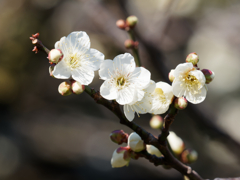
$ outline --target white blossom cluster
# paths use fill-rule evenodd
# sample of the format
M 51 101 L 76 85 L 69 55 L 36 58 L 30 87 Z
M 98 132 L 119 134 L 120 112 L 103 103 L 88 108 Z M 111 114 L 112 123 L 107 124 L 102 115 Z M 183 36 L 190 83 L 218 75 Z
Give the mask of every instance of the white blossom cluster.
M 157 114 L 162 114 L 167 111 L 174 97 L 180 97 L 184 96 L 190 102 L 196 104 L 201 102 L 206 98 L 207 89 L 205 84 L 206 80 L 204 75 L 201 71 L 194 67 L 192 63 L 185 63 L 179 64 L 173 72 L 174 80 L 172 86 L 164 82 L 154 82 L 151 78 L 151 72 L 142 67 L 136 67 L 134 57 L 128 53 L 118 55 L 112 60 L 104 60 L 104 55 L 99 51 L 90 48 L 90 41 L 89 36 L 84 32 L 80 31 L 70 33 L 67 37 L 63 37 L 55 43 L 55 49 L 59 49 L 63 53 L 63 57 L 54 67 L 52 74 L 55 78 L 64 79 L 72 78 L 83 85 L 89 85 L 93 80 L 95 71 L 99 70 L 99 76 L 104 81 L 100 88 L 100 93 L 103 98 L 110 100 L 116 100 L 121 105 L 123 105 L 124 114 L 129 121 L 133 121 L 136 111 L 137 115 L 146 113 Z

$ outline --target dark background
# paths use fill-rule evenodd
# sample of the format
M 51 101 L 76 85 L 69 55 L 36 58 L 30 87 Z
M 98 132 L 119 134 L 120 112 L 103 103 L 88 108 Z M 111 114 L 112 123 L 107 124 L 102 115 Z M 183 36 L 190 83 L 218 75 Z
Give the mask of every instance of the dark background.
M 54 180 L 131 179 L 182 179 L 181 174 L 174 170 L 166 170 L 161 167 L 156 167 L 145 159 L 131 160 L 129 167 L 115 169 L 111 168 L 110 160 L 113 152 L 119 146 L 111 142 L 109 138 L 110 132 L 117 129 L 122 129 L 131 134 L 130 129 L 119 124 L 118 120 L 113 114 L 103 107 L 97 104 L 86 94 L 63 97 L 58 92 L 58 86 L 62 81 L 49 76 L 48 69 L 49 65 L 45 54 L 41 52 L 36 55 L 31 51 L 33 47 L 29 38 L 33 34 L 39 31 L 41 41 L 50 49 L 54 47 L 54 43 L 63 36 L 67 36 L 71 31 L 86 31 L 90 37 L 92 47 L 104 53 L 106 59 L 113 59 L 116 55 L 129 51 L 124 48 L 124 42 L 128 37 L 126 32 L 118 29 L 115 25 L 116 20 L 125 18 L 129 15 L 138 15 L 139 21 L 136 30 L 142 64 L 151 71 L 153 80 L 169 82 L 167 78 L 168 72 L 179 64 L 184 62 L 187 55 L 191 52 L 197 52 L 200 57 L 199 67 L 212 69 L 216 75 L 215 80 L 210 84 L 206 100 L 198 105 L 189 105 L 186 110 L 180 112 L 171 128 L 184 140 L 187 148 L 195 149 L 199 155 L 199 160 L 191 166 L 203 177 L 207 178 L 240 176 L 240 123 L 239 72 L 240 62 L 239 58 L 240 38 L 239 34 L 240 26 L 240 1 L 234 0 L 110 0 L 0 0 L 0 180 Z M 150 128 L 149 123 L 151 116 L 147 114 L 133 120 L 156 136 L 159 132 Z M 102 82 L 97 73 L 91 86 L 98 90 Z

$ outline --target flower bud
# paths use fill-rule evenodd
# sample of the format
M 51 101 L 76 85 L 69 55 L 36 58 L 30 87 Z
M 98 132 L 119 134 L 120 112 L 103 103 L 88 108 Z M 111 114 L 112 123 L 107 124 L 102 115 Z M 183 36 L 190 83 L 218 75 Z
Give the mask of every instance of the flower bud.
M 71 87 L 70 83 L 66 82 L 62 82 L 59 86 L 58 89 L 59 93 L 64 96 L 68 96 L 68 95 L 72 94 Z
M 121 144 L 125 142 L 126 144 L 128 139 L 128 134 L 126 133 L 122 130 L 117 130 L 113 131 L 110 135 L 110 139 L 114 142 L 120 145 Z
M 82 94 L 80 93 L 84 92 L 85 88 L 86 87 L 79 82 L 75 81 L 73 81 L 71 85 L 72 91 L 73 93 L 78 94 Z
M 173 82 L 175 78 L 174 75 L 174 69 L 173 69 L 169 72 L 168 77 L 171 83 L 172 82 Z
M 133 40 L 127 39 L 124 44 L 127 49 L 131 49 L 134 48 L 135 44 Z
M 143 141 L 139 135 L 136 133 L 134 132 L 130 134 L 128 138 L 128 146 L 135 152 L 139 152 L 145 149 L 145 145 Z
M 212 71 L 207 69 L 203 69 L 200 71 L 202 71 L 206 79 L 206 84 L 208 84 L 214 79 L 215 75 L 216 74 Z
M 198 157 L 198 153 L 194 150 L 187 149 L 183 151 L 181 155 L 181 159 L 183 163 L 187 163 L 188 164 L 192 163 L 196 161 Z
M 179 137 L 172 131 L 169 132 L 169 137 L 168 135 L 167 139 L 172 150 L 176 155 L 180 155 L 181 154 L 185 147 L 183 140 Z
M 121 29 L 125 29 L 126 25 L 126 22 L 123 20 L 121 19 L 116 22 L 116 26 Z
M 148 153 L 156 156 L 159 157 L 162 155 L 161 153 L 155 146 L 151 145 L 146 145 L 146 149 Z
M 130 150 L 129 152 L 130 149 L 126 147 L 121 147 L 117 149 L 113 152 L 113 153 L 111 161 L 112 168 L 117 168 L 125 166 L 128 166 L 130 161 L 130 155 L 128 158 L 128 154 L 130 154 Z
M 137 17 L 132 15 L 133 16 L 129 16 L 126 20 L 127 25 L 131 28 L 135 27 L 136 23 L 137 25 L 138 19 Z
M 53 49 L 49 52 L 48 57 L 49 61 L 52 63 L 58 63 L 63 58 L 63 54 L 61 50 L 59 49 Z
M 195 67 L 199 61 L 199 56 L 194 52 L 192 53 L 191 53 L 187 56 L 186 61 L 188 63 L 192 63 Z
M 175 99 L 174 102 L 174 107 L 180 110 L 182 110 L 186 108 L 188 104 L 188 103 L 185 97 L 179 97 Z
M 150 123 L 151 128 L 156 129 L 161 129 L 163 125 L 163 118 L 159 115 L 155 115 L 151 118 Z
M 54 66 L 52 65 L 50 66 L 49 67 L 49 73 L 51 77 L 55 78 L 52 73 L 54 69 Z

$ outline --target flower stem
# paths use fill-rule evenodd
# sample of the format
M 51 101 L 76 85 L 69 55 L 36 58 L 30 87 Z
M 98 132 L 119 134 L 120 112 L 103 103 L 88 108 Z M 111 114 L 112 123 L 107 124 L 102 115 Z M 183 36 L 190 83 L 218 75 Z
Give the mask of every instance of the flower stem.
M 140 67 L 141 65 L 140 57 L 139 56 L 138 47 L 136 48 L 132 48 L 133 53 L 135 61 L 137 66 Z M 128 32 L 129 36 L 131 40 L 136 41 L 134 34 L 132 29 L 131 28 Z

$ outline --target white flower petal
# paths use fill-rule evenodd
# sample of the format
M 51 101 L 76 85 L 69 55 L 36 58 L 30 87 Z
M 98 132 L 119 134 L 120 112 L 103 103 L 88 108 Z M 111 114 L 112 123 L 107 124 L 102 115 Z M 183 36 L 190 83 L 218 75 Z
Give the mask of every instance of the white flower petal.
M 120 105 L 128 104 L 132 102 L 134 98 L 134 95 L 135 91 L 134 87 L 130 86 L 128 87 L 127 87 L 118 91 L 118 98 L 117 96 L 116 100 Z
M 54 46 L 56 50 L 57 49 L 60 49 L 60 41 L 57 41 Z
M 94 71 L 90 69 L 82 67 L 83 68 L 79 68 L 72 70 L 72 78 L 77 81 L 84 85 L 88 85 L 93 81 L 94 75 Z
M 150 82 L 151 73 L 146 69 L 142 67 L 137 67 L 133 72 L 131 76 L 132 77 L 131 81 L 135 84 L 136 87 L 141 88 L 143 89 L 147 87 Z
M 161 88 L 163 91 L 166 98 L 166 99 L 171 101 L 174 95 L 173 96 L 173 92 L 172 88 L 173 90 L 172 86 L 167 83 L 163 82 L 160 82 L 156 83 L 156 88 Z
M 184 87 L 180 85 L 183 83 L 182 82 L 177 80 L 174 80 L 172 86 L 173 90 L 173 94 L 177 97 L 183 97 L 181 96 L 185 95 L 185 91 L 186 91 Z
M 55 78 L 62 79 L 67 79 L 71 76 L 71 72 L 69 68 L 67 66 L 64 61 L 60 61 L 54 68 L 53 72 L 52 73 Z
M 71 43 L 72 53 L 79 52 L 79 51 L 84 52 L 86 52 L 90 47 L 90 39 L 86 32 L 82 31 L 76 31 L 71 33 L 67 36 L 68 42 L 70 42 Z
M 195 76 L 201 84 L 200 88 L 201 88 L 205 85 L 206 79 L 203 73 L 201 72 L 203 71 L 197 70 L 192 70 L 194 71 L 190 71 L 189 74 Z
M 69 42 L 65 36 L 61 38 L 60 41 L 57 41 L 59 42 L 54 45 L 58 47 L 58 49 L 60 49 L 64 55 L 68 54 L 69 50 L 69 46 L 71 46 L 70 42 Z M 61 60 L 64 60 L 64 56 L 63 59 Z
M 132 121 L 133 120 L 135 116 L 135 111 L 129 106 L 131 105 L 124 105 L 124 109 L 123 107 L 124 111 L 124 113 L 126 117 L 129 121 Z
M 152 93 L 155 89 L 156 87 L 156 83 L 152 80 L 151 79 L 148 85 L 144 90 L 144 91 L 148 93 Z
M 198 94 L 194 94 L 194 95 L 190 93 L 187 93 L 186 95 L 186 99 L 190 102 L 194 104 L 196 104 L 200 103 L 204 101 L 206 97 L 207 91 L 205 86 L 203 86 L 200 90 Z
M 174 72 L 174 76 L 175 78 L 179 77 L 182 73 L 187 71 L 193 68 L 193 64 L 191 63 L 183 63 L 179 64 L 175 69 Z
M 121 167 L 126 166 L 129 164 L 129 161 L 124 160 L 123 155 L 124 157 L 124 153 L 117 153 L 117 151 L 116 149 L 113 153 L 111 161 L 112 168 L 117 168 Z
M 100 94 L 106 99 L 110 100 L 117 99 L 118 95 L 117 93 L 117 89 L 114 87 L 112 85 L 109 81 L 110 80 L 107 80 L 101 85 L 100 90 Z
M 163 114 L 169 109 L 169 105 L 167 106 L 163 106 L 160 108 L 151 110 L 151 113 L 156 114 Z
M 85 54 L 84 58 L 81 60 L 87 61 L 88 63 L 88 67 L 89 67 L 94 71 L 98 70 L 100 68 L 100 64 L 103 62 L 104 58 L 104 54 L 95 49 L 92 49 L 92 48 L 88 50 Z
M 121 54 L 117 56 L 113 59 L 114 67 L 119 69 L 123 74 L 131 72 L 133 72 L 136 67 L 135 60 L 134 62 L 134 57 L 129 53 L 124 53 L 126 54 Z
M 109 79 L 110 79 L 112 74 L 114 74 L 113 71 L 113 61 L 111 60 L 105 60 L 101 63 L 99 73 L 100 78 L 104 80 Z

